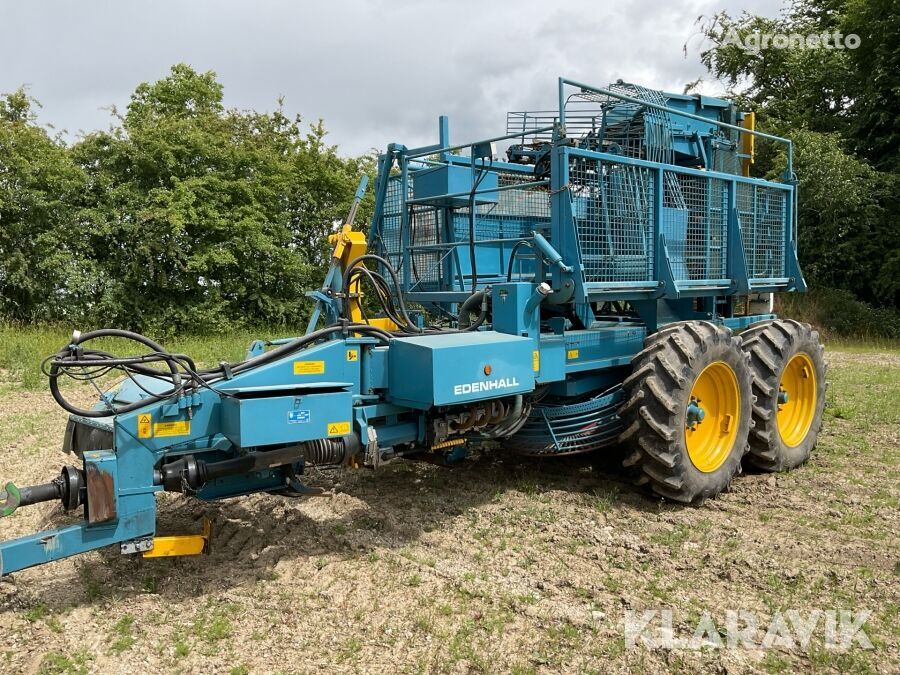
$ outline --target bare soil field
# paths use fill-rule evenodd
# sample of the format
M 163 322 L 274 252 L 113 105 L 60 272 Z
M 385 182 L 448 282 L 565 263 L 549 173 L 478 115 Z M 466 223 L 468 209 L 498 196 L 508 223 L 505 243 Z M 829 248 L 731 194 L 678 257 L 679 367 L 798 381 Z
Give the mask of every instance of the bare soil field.
M 204 515 L 214 522 L 211 554 L 191 558 L 146 560 L 109 549 L 28 570 L 0 580 L 0 671 L 11 673 L 95 673 L 516 672 L 899 672 L 900 655 L 900 353 L 830 352 L 829 403 L 818 449 L 808 464 L 789 474 L 745 474 L 719 499 L 688 509 L 642 493 L 598 457 L 535 461 L 484 454 L 451 469 L 401 462 L 377 470 L 313 474 L 314 482 L 332 488 L 332 496 L 301 500 L 259 495 L 210 504 L 179 496 L 161 496 L 159 529 L 170 534 L 198 531 Z M 671 610 L 675 636 L 691 637 L 705 613 L 724 636 L 728 613 L 740 610 L 760 618 L 759 640 L 775 613 L 848 610 L 872 612 L 863 627 L 873 648 L 828 649 L 821 621 L 806 646 L 670 649 L 626 641 L 625 618 L 650 610 Z M 0 478 L 22 484 L 45 481 L 67 461 L 59 449 L 66 418 L 46 391 L 33 391 L 0 372 Z M 25 508 L 0 523 L 2 540 L 68 521 L 56 504 Z

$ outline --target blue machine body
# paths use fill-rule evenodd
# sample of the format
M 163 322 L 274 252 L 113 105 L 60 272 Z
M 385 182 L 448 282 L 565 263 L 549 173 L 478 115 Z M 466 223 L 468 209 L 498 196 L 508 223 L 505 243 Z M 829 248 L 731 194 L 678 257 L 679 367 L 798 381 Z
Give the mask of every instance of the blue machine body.
M 181 477 L 189 477 L 190 461 L 205 461 L 208 477 L 183 491 L 211 500 L 263 491 L 304 490 L 297 480 L 314 450 L 373 468 L 394 458 L 430 455 L 453 461 L 474 438 L 509 440 L 548 455 L 589 450 L 615 441 L 620 384 L 646 336 L 668 322 L 703 318 L 738 329 L 772 315 L 737 311 L 737 299 L 751 294 L 805 289 L 796 256 L 795 190 L 789 142 L 740 127 L 740 116 L 729 102 L 705 97 L 663 94 L 625 85 L 605 89 L 559 79 L 559 107 L 550 114 L 512 113 L 505 136 L 452 146 L 446 117 L 440 119 L 438 143 L 416 149 L 393 143 L 379 158 L 375 208 L 366 248 L 397 269 L 391 291 L 423 315 L 460 318 L 464 303 L 477 293 L 490 304 L 490 319 L 476 329 L 392 336 L 388 341 L 346 326 L 293 351 L 162 400 L 152 397 L 169 386 L 149 377 L 128 378 L 95 406 L 111 414 L 95 418 L 72 416 L 65 445 L 78 456 L 82 519 L 74 524 L 0 543 L 0 570 L 4 574 L 113 543 L 131 551 L 147 551 L 156 535 L 156 492 L 172 488 L 165 472 L 181 460 Z M 787 165 L 780 183 L 740 175 L 742 133 L 783 144 Z M 336 257 L 323 288 L 310 293 L 317 306 L 310 329 L 340 320 L 350 299 L 341 292 L 341 268 Z M 297 338 L 255 342 L 248 357 L 264 358 L 267 350 L 297 343 Z M 505 162 L 489 156 L 495 142 L 512 143 Z M 541 409 L 534 395 L 539 390 L 561 402 L 558 407 Z M 215 474 L 216 467 L 242 461 L 251 469 Z M 114 408 L 147 400 L 146 405 L 120 414 Z
M 455 333 L 444 335 L 400 338 L 391 345 L 389 378 L 387 396 L 392 403 L 427 410 L 435 406 L 455 405 L 492 398 L 500 394 L 507 395 L 530 393 L 534 388 L 535 381 L 532 360 L 535 343 L 527 338 L 490 331 L 477 331 L 469 333 Z

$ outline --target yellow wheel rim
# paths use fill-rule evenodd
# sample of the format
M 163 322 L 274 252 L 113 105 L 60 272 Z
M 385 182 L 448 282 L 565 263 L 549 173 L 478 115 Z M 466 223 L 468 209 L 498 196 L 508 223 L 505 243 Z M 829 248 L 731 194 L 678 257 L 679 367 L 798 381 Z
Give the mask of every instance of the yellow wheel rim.
M 696 468 L 703 472 L 713 472 L 723 464 L 731 452 L 737 435 L 740 418 L 740 392 L 736 376 L 731 367 L 724 362 L 718 361 L 707 366 L 699 375 L 693 384 L 689 408 L 685 418 L 685 440 L 689 458 Z
M 778 430 L 784 444 L 790 447 L 796 447 L 806 438 L 815 416 L 817 397 L 816 376 L 813 364 L 809 356 L 802 352 L 794 355 L 785 366 L 779 384 L 777 418 Z

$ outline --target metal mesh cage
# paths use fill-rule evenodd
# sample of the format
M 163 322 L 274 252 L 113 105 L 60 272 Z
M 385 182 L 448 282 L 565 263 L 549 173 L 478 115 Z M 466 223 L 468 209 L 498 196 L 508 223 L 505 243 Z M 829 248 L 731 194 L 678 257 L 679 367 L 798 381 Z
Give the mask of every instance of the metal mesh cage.
M 470 239 L 469 206 L 437 206 L 419 203 L 406 206 L 409 231 L 410 291 L 453 290 L 467 288 L 471 282 L 472 267 L 468 247 Z M 476 204 L 475 239 L 478 245 L 476 264 L 479 281 L 505 277 L 510 253 L 516 241 L 529 238 L 535 230 L 549 238 L 550 208 L 549 191 L 544 187 L 531 185 L 527 187 L 506 189 L 497 192 L 497 202 Z M 382 217 L 382 223 L 375 241 L 378 252 L 395 266 L 402 279 L 404 275 L 401 227 L 402 221 L 401 176 L 393 176 L 389 178 Z M 529 172 L 496 171 L 500 188 L 534 182 Z M 521 253 L 513 270 L 517 275 L 534 273 L 529 254 Z M 410 171 L 408 178 L 408 198 L 412 200 L 416 171 Z
M 784 276 L 785 264 L 785 244 L 787 220 L 786 201 L 787 193 L 783 190 L 742 182 L 737 183 L 737 206 L 749 277 L 757 279 L 779 278 Z
M 669 256 L 674 278 L 679 281 L 695 281 L 723 279 L 727 276 L 727 217 L 728 203 L 727 184 L 724 180 L 666 171 L 664 183 L 664 210 L 662 218 L 661 230 L 666 239 Z
M 654 279 L 653 258 L 654 186 L 650 169 L 614 162 L 585 160 L 577 163 L 570 169 L 570 181 L 572 188 L 573 208 L 581 251 L 585 280 L 589 282 L 646 282 Z
M 390 176 L 388 180 L 380 227 L 376 241 L 376 253 L 387 259 L 397 270 L 401 269 L 402 259 L 401 245 L 402 185 L 401 176 Z
M 583 91 L 571 95 L 566 102 L 566 135 L 572 138 L 578 138 L 582 149 L 601 151 L 657 162 L 672 163 L 674 157 L 672 132 L 668 114 L 641 104 L 590 91 Z M 507 134 L 520 134 L 519 143 L 536 148 L 552 140 L 551 131 L 538 133 L 534 130 L 556 123 L 560 114 L 556 111 L 516 111 L 507 114 Z M 609 86 L 610 91 L 654 104 L 665 105 L 666 100 L 662 92 L 621 81 Z

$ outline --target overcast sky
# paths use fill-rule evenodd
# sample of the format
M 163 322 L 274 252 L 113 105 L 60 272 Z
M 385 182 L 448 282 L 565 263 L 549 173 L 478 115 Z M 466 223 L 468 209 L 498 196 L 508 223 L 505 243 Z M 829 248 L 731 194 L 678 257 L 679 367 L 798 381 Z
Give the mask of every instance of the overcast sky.
M 43 105 L 39 120 L 75 135 L 110 125 L 109 105 L 124 106 L 137 83 L 162 77 L 173 63 L 185 61 L 200 71 L 214 70 L 224 86 L 226 105 L 270 111 L 281 94 L 288 112 L 301 114 L 306 120 L 324 118 L 330 139 L 346 154 L 358 153 L 396 141 L 412 146 L 436 142 L 437 115 L 450 114 L 451 140 L 473 140 L 505 132 L 505 111 L 550 107 L 555 101 L 555 78 L 560 75 L 602 86 L 618 78 L 680 93 L 685 83 L 705 74 L 698 57 L 697 17 L 723 9 L 776 16 L 782 0 L 668 0 L 535 2 L 530 0 L 330 0 L 309 2 L 269 0 L 236 2 L 227 0 L 80 1 L 0 0 L 0 93 L 25 85 Z M 686 41 L 689 47 L 687 59 L 681 50 Z M 705 91 L 715 93 L 714 82 Z

